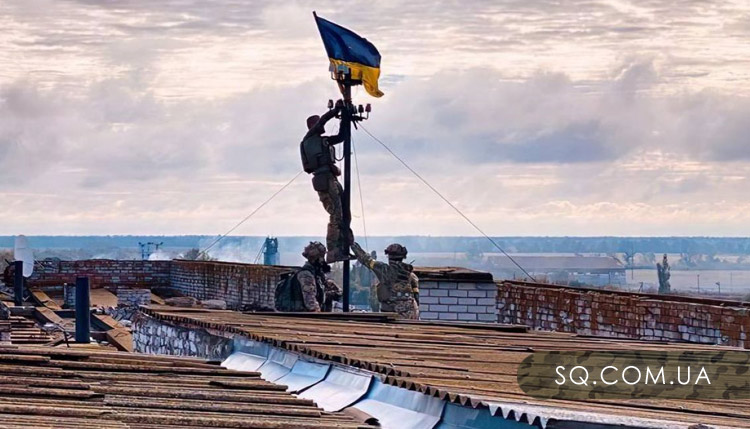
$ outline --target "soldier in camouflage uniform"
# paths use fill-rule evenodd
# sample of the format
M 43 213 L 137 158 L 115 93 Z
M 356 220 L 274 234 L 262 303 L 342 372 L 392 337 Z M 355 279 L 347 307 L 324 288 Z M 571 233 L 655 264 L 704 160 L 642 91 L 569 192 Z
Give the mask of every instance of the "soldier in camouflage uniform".
M 296 274 L 302 293 L 304 303 L 306 310 L 311 312 L 332 311 L 332 307 L 333 301 L 337 301 L 341 299 L 342 293 L 340 288 L 332 280 L 327 278 L 326 274 L 330 271 L 330 266 L 325 262 L 326 248 L 322 243 L 315 241 L 306 246 L 302 254 L 307 260 L 307 261 L 300 271 Z
M 413 272 L 413 267 L 403 262 L 408 250 L 400 244 L 391 244 L 385 249 L 385 253 L 388 257 L 388 264 L 376 261 L 355 242 L 351 247 L 359 262 L 371 269 L 379 281 L 377 292 L 378 299 L 380 303 L 380 310 L 384 312 L 395 312 L 405 319 L 419 320 L 419 312 L 418 303 L 419 299 L 418 278 Z
M 370 293 L 369 301 L 371 308 L 373 312 L 380 312 L 380 303 L 377 296 L 377 292 L 378 282 L 373 279 L 373 274 L 371 270 L 365 269 L 365 265 L 361 265 L 362 269 L 360 273 L 361 284 L 369 289 Z M 373 260 L 377 260 L 377 255 L 376 251 L 371 251 L 370 255 Z
M 344 212 L 342 204 L 343 189 L 337 178 L 342 173 L 335 163 L 336 159 L 334 145 L 343 142 L 344 138 L 341 132 L 336 135 L 324 136 L 325 124 L 339 113 L 344 105 L 340 100 L 333 109 L 320 116 L 316 115 L 310 116 L 307 120 L 308 131 L 300 144 L 301 159 L 305 172 L 313 175 L 312 184 L 329 216 L 326 241 L 328 252 L 324 260 L 330 263 L 349 259 L 349 247 L 353 241 L 353 235 L 349 229 L 350 221 L 349 214 Z

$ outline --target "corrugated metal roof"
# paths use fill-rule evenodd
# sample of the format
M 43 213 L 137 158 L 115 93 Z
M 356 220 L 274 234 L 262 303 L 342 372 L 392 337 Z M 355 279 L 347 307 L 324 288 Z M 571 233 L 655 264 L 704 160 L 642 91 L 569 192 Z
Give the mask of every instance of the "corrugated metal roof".
M 114 352 L 35 347 L 0 346 L 0 424 L 4 428 L 51 427 L 60 428 L 157 428 L 180 427 L 265 428 L 356 428 L 361 426 L 348 416 L 328 414 L 315 406 L 312 401 L 292 396 L 284 391 L 285 387 L 261 380 L 258 373 L 232 371 L 194 359 L 167 357 Z
M 370 322 L 362 320 L 330 320 L 315 318 L 286 317 L 282 314 L 246 314 L 230 311 L 193 310 L 186 312 L 173 308 L 155 306 L 144 310 L 151 316 L 185 326 L 205 327 L 237 334 L 309 356 L 380 373 L 386 384 L 417 391 L 455 403 L 475 407 L 488 407 L 504 416 L 541 425 L 550 420 L 615 422 L 641 422 L 651 427 L 699 423 L 731 427 L 745 427 L 750 419 L 750 401 L 648 400 L 614 401 L 578 401 L 538 400 L 525 395 L 518 386 L 516 380 L 517 365 L 531 352 L 537 350 L 631 350 L 635 348 L 647 350 L 716 350 L 718 346 L 662 343 L 580 337 L 570 334 L 547 332 L 506 332 L 488 328 L 437 325 L 421 322 Z
M 41 345 L 49 343 L 54 340 L 52 336 L 40 328 L 33 320 L 18 316 L 11 316 L 6 322 L 10 331 L 10 343 L 16 345 Z

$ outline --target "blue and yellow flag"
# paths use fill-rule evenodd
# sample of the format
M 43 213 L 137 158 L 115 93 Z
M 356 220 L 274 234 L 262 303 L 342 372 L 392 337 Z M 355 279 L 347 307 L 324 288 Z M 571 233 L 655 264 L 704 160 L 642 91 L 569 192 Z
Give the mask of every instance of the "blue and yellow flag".
M 314 15 L 318 28 L 331 63 L 334 69 L 340 65 L 345 65 L 351 69 L 352 79 L 361 80 L 367 92 L 374 97 L 380 97 L 384 94 L 378 88 L 378 80 L 380 72 L 380 64 L 381 56 L 373 44 L 350 30 Z

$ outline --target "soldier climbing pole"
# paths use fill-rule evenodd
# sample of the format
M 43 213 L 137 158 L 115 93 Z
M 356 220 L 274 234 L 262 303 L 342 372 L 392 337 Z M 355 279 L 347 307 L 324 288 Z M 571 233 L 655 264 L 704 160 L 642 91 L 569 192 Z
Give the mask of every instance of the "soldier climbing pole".
M 340 131 L 344 137 L 343 146 L 344 179 L 342 201 L 344 223 L 343 228 L 347 233 L 347 242 L 351 239 L 350 233 L 351 229 L 351 147 L 351 127 L 353 123 L 356 128 L 356 122 L 368 119 L 371 108 L 370 104 L 356 106 L 352 103 L 351 94 L 351 86 L 362 84 L 361 80 L 353 79 L 351 69 L 342 64 L 332 70 L 332 79 L 336 80 L 340 88 L 343 97 L 344 107 L 341 112 Z M 343 262 L 343 312 L 350 312 L 350 260 L 346 258 Z M 331 100 L 329 106 L 334 105 Z
M 384 94 L 378 89 L 378 80 L 380 72 L 380 55 L 374 45 L 350 30 L 319 17 L 313 12 L 323 42 L 330 61 L 330 68 L 331 76 L 337 83 L 342 94 L 344 105 L 340 115 L 341 122 L 340 131 L 344 138 L 343 144 L 344 178 L 342 201 L 343 217 L 343 228 L 348 246 L 352 240 L 351 227 L 351 126 L 369 117 L 370 105 L 357 107 L 352 103 L 351 92 L 352 86 L 361 84 L 369 94 L 377 98 Z M 350 288 L 350 260 L 346 258 L 343 262 L 343 311 L 349 312 Z M 329 100 L 329 108 L 333 108 L 333 102 Z

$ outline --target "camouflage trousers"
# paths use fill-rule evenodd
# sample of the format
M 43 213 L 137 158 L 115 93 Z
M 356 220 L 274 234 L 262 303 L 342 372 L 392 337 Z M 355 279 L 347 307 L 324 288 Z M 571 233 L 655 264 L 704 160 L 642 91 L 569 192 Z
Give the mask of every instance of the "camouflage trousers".
M 326 246 L 329 254 L 334 254 L 334 260 L 342 260 L 346 259 L 349 253 L 349 247 L 353 242 L 353 237 L 349 228 L 350 220 L 348 214 L 344 213 L 342 202 L 343 188 L 335 176 L 331 173 L 328 177 L 328 183 L 327 190 L 323 191 L 318 191 L 319 198 L 325 209 L 329 215 L 329 220 L 326 237 Z M 333 262 L 329 258 L 328 262 Z
M 381 302 L 380 309 L 383 312 L 397 312 L 402 318 L 412 320 L 419 320 L 419 309 L 415 299 L 411 297 L 404 299 L 395 299 L 383 302 Z

